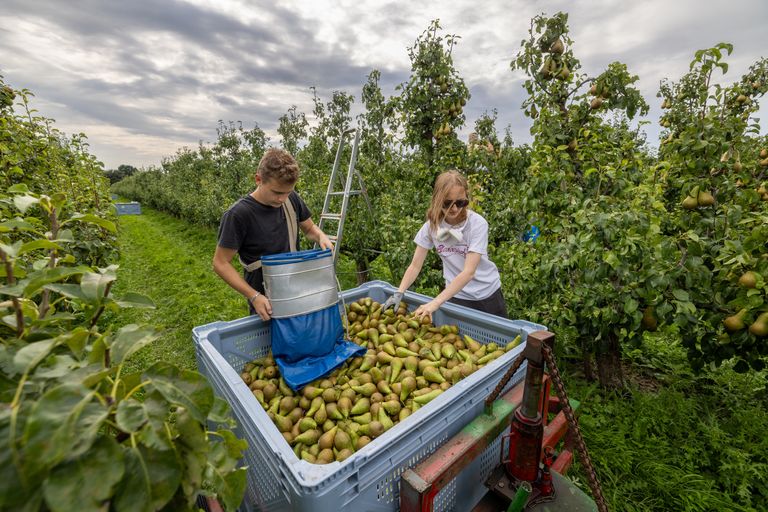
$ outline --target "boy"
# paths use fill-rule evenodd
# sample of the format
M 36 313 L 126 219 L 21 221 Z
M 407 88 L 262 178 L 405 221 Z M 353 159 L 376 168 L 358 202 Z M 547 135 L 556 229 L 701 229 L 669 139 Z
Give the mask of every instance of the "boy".
M 310 212 L 305 203 L 294 190 L 299 174 L 298 164 L 288 152 L 274 147 L 266 151 L 259 163 L 255 177 L 256 189 L 236 202 L 223 214 L 219 229 L 218 242 L 213 258 L 213 269 L 223 280 L 247 299 L 251 314 L 257 314 L 264 320 L 269 320 L 272 312 L 270 302 L 264 295 L 263 277 L 260 258 L 265 255 L 295 251 L 298 246 L 298 226 L 308 239 L 319 244 L 321 249 L 333 249 L 333 244 L 312 220 Z M 238 273 L 231 261 L 236 253 L 245 269 L 243 278 Z

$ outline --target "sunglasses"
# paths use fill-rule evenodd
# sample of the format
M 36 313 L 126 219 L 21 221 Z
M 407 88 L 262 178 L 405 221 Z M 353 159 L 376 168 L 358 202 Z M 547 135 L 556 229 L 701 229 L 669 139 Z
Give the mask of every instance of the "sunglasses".
M 443 209 L 447 210 L 451 208 L 454 204 L 460 209 L 467 207 L 469 204 L 469 199 L 460 199 L 456 200 L 443 200 Z

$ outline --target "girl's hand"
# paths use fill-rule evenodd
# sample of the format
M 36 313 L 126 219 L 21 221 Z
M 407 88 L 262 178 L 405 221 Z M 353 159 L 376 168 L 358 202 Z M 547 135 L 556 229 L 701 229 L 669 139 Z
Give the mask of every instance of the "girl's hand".
M 418 307 L 414 313 L 415 317 L 416 316 L 422 317 L 427 315 L 431 322 L 432 315 L 440 306 L 433 301 L 427 303 Z

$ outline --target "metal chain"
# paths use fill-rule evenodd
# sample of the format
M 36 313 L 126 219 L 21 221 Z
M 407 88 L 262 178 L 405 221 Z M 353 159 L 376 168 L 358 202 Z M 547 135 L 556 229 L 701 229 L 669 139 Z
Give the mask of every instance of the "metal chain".
M 517 371 L 525 359 L 525 358 L 522 352 L 521 353 L 498 383 L 496 387 L 486 399 L 485 402 L 485 407 L 486 413 L 490 413 L 493 403 L 511 378 Z
M 609 512 L 603 495 L 600 484 L 588 453 L 587 448 L 580 431 L 577 419 L 571 407 L 558 369 L 555 362 L 554 354 L 549 346 L 543 344 L 542 348 L 546 361 L 549 367 L 550 376 L 555 384 L 557 395 L 560 400 L 562 409 L 567 420 L 570 428 L 575 436 L 576 444 L 581 460 L 587 474 L 589 485 L 598 508 L 600 512 Z

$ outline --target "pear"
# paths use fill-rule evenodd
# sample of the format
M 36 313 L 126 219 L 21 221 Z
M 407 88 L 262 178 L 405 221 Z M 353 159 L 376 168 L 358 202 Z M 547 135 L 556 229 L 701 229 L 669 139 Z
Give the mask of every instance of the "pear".
M 742 309 L 735 315 L 730 316 L 726 318 L 723 322 L 727 331 L 731 332 L 735 332 L 744 329 L 745 325 L 743 320 L 747 313 L 747 309 Z
M 407 398 L 416 388 L 416 379 L 411 376 L 403 378 L 401 382 L 401 391 L 399 396 L 400 400 L 404 402 Z
M 590 103 L 590 108 L 593 109 L 597 109 L 601 107 L 603 103 L 603 99 L 599 96 L 594 98 L 593 98 Z
M 357 416 L 350 417 L 356 424 L 361 425 L 365 424 L 370 423 L 372 419 L 372 415 L 369 411 L 365 413 Z
M 338 411 L 342 414 L 343 418 L 347 418 L 352 407 L 352 402 L 350 398 L 345 396 L 341 397 L 337 403 Z
M 440 372 L 436 368 L 432 367 L 426 367 L 422 373 L 425 379 L 430 382 L 436 383 L 440 383 L 445 382 L 445 379 Z
M 467 347 L 470 352 L 474 352 L 480 349 L 483 346 L 478 342 L 476 341 L 468 335 L 464 335 L 464 341 Z
M 296 407 L 286 416 L 294 423 L 298 423 L 300 419 L 304 416 L 304 411 L 300 407 Z
M 696 198 L 695 197 L 687 196 L 682 202 L 682 207 L 687 210 L 691 210 L 696 208 L 698 206 L 698 202 Z
M 344 431 L 339 429 L 336 432 L 334 439 L 334 447 L 338 450 L 351 449 L 353 445 L 349 434 Z
M 765 313 L 760 314 L 756 320 L 751 324 L 749 328 L 749 332 L 758 337 L 763 337 L 768 336 L 768 312 L 763 312 Z
M 275 414 L 273 420 L 277 427 L 280 432 L 283 433 L 290 432 L 293 427 L 293 422 L 288 418 L 279 414 Z
M 740 277 L 738 281 L 739 285 L 743 286 L 743 287 L 751 289 L 756 287 L 757 279 L 757 274 L 752 271 L 747 271 Z
M 337 403 L 328 403 L 325 408 L 327 415 L 330 420 L 343 420 L 344 418 L 343 414 L 339 409 Z
M 355 392 L 367 397 L 370 397 L 373 393 L 377 391 L 377 386 L 371 382 L 357 386 L 352 386 L 352 388 Z M 339 402 L 341 408 L 341 398 Z
M 564 45 L 561 39 L 559 38 L 555 40 L 555 41 L 549 48 L 549 52 L 552 53 L 560 55 L 564 52 Z
M 285 396 L 280 400 L 279 407 L 279 412 L 284 415 L 285 415 L 294 409 L 298 404 L 298 399 L 289 396 Z
M 326 403 L 335 402 L 339 397 L 339 391 L 334 388 L 328 388 L 324 389 L 321 396 L 323 401 Z
M 382 408 L 386 411 L 388 415 L 393 416 L 398 415 L 402 407 L 398 400 L 390 400 L 382 403 Z
M 267 382 L 262 389 L 264 396 L 265 401 L 271 402 L 272 398 L 276 396 L 277 390 L 277 386 L 271 382 Z
M 715 199 L 712 194 L 706 191 L 700 191 L 697 198 L 698 206 L 705 207 L 714 205 Z
M 378 410 L 378 420 L 384 428 L 384 430 L 388 430 L 394 426 L 394 424 L 389 416 L 383 406 Z
M 335 457 L 332 449 L 327 448 L 320 451 L 316 458 L 315 463 L 318 464 L 328 464 L 334 461 Z
M 649 306 L 644 309 L 641 324 L 645 329 L 652 332 L 657 329 L 658 322 L 656 318 L 654 312 L 654 308 L 651 306 Z
M 388 380 L 383 380 L 379 381 L 377 386 L 378 390 L 382 395 L 386 395 L 392 392 L 392 391 L 387 381 Z
M 317 424 L 321 425 L 326 421 L 328 417 L 327 412 L 324 403 L 317 411 L 314 415 L 313 418 L 317 423 Z
M 303 444 L 309 446 L 313 445 L 318 442 L 321 434 L 320 434 L 319 430 L 311 429 L 295 437 L 293 441 L 296 444 Z
M 358 450 L 362 449 L 365 446 L 371 442 L 371 438 L 367 436 L 363 435 L 364 436 L 360 436 L 355 444 L 355 449 Z
M 325 404 L 324 399 L 320 396 L 318 397 L 317 397 L 312 400 L 311 405 L 306 415 L 309 416 L 314 416 L 314 414 L 318 411 L 321 406 Z
M 346 448 L 344 449 L 339 451 L 336 455 L 336 461 L 341 462 L 345 460 L 351 456 L 354 452 L 351 448 Z
M 397 357 L 392 360 L 391 365 L 391 373 L 389 381 L 392 383 L 397 381 L 397 378 L 403 367 L 404 361 L 399 357 Z
M 418 369 L 419 360 L 418 357 L 411 356 L 404 358 L 404 367 L 408 370 L 414 372 L 416 372 Z
M 317 429 L 317 424 L 315 420 L 311 418 L 305 417 L 299 421 L 299 429 L 302 433 L 308 430 Z
M 350 411 L 350 415 L 357 416 L 365 413 L 369 411 L 371 403 L 369 398 L 363 397 L 358 400 L 354 405 Z

